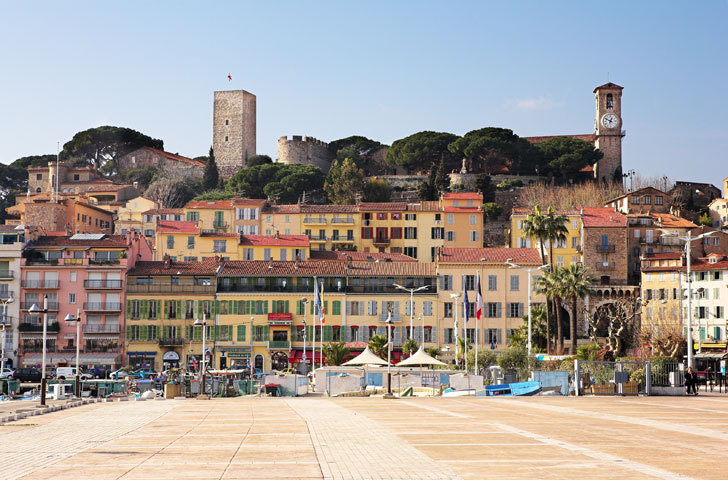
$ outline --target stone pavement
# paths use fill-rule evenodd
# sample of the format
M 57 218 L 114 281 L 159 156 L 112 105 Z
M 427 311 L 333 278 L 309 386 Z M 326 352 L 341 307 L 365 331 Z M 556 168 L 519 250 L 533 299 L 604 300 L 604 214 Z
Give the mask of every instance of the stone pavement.
M 698 397 L 584 398 L 535 397 L 527 398 L 420 398 L 389 400 L 378 398 L 242 398 L 232 399 L 131 402 L 92 405 L 32 418 L 36 424 L 0 428 L 0 478 L 53 479 L 131 479 L 340 478 L 345 479 L 484 478 L 595 479 L 632 478 L 684 479 L 689 478 L 726 479 L 728 427 L 728 397 L 702 395 Z

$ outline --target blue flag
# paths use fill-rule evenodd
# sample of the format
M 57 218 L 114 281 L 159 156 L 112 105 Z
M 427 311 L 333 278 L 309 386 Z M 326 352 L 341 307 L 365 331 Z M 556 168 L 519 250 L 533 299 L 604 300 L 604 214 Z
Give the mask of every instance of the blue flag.
M 465 289 L 464 294 L 464 298 L 463 302 L 464 308 L 463 307 L 464 313 L 465 324 L 466 323 L 467 323 L 469 319 L 469 304 L 468 300 L 467 289 Z

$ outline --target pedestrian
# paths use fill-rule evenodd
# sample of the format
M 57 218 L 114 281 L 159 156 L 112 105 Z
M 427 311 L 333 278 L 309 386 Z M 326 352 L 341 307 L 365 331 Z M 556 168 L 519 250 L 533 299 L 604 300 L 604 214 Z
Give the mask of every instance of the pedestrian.
M 692 367 L 688 367 L 688 368 L 685 374 L 685 383 L 687 396 L 691 394 L 691 387 L 694 395 L 698 395 L 696 387 L 696 376 L 693 371 Z

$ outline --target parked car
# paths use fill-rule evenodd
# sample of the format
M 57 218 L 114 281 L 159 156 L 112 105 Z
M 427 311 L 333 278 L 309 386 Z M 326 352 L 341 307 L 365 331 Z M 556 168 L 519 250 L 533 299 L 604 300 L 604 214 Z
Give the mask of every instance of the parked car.
M 82 371 L 82 372 L 92 376 L 93 378 L 100 379 L 104 379 L 108 377 L 112 373 L 112 369 L 106 368 L 93 367 Z
M 41 371 L 37 369 L 33 368 L 18 368 L 11 374 L 10 378 L 15 380 L 19 380 L 22 382 L 40 382 L 42 377 Z
M 115 380 L 119 380 L 123 379 L 127 377 L 136 377 L 136 376 L 133 372 L 129 372 L 123 369 L 120 369 L 110 372 L 108 378 Z
M 3 379 L 8 378 L 12 375 L 13 371 L 12 369 L 5 367 L 0 374 L 0 379 Z
M 133 372 L 136 377 L 142 379 L 150 379 L 156 377 L 156 373 L 153 369 L 147 368 L 143 368 L 137 370 Z
M 77 371 L 75 367 L 58 367 L 56 370 L 56 378 L 59 380 L 69 380 L 74 379 L 77 375 Z M 79 372 L 80 379 L 83 381 L 88 380 L 93 378 L 93 376 L 87 373 Z

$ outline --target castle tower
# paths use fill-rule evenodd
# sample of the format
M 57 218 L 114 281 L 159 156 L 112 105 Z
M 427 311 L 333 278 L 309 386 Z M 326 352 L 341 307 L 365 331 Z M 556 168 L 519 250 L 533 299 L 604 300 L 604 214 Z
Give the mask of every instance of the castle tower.
M 256 154 L 256 96 L 244 90 L 233 90 L 231 91 L 214 91 L 214 100 L 213 129 L 213 149 L 220 176 L 224 179 L 228 179 L 245 166 L 248 158 Z
M 621 182 L 622 166 L 622 150 L 621 146 L 624 133 L 622 128 L 621 101 L 623 87 L 610 82 L 595 88 L 594 92 L 596 103 L 595 132 L 595 146 L 601 150 L 604 156 L 596 165 L 595 178 L 602 180 L 613 180 L 617 174 Z

